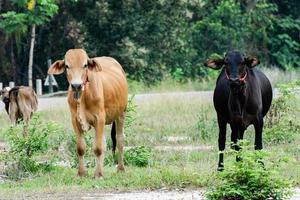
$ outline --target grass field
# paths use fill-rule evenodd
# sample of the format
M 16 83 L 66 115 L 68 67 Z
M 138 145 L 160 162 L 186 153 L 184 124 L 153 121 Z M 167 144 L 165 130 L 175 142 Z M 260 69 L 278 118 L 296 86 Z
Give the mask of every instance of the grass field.
M 76 177 L 76 169 L 67 167 L 58 166 L 49 172 L 36 175 L 16 181 L 12 180 L 0 184 L 0 192 L 7 196 L 22 194 L 24 192 L 30 193 L 48 191 L 93 190 L 122 190 L 145 189 L 170 188 L 194 188 L 205 187 L 209 185 L 211 180 L 212 174 L 216 173 L 217 155 L 217 132 L 216 115 L 210 99 L 204 101 L 199 98 L 194 98 L 182 95 L 177 98 L 164 96 L 151 101 L 145 100 L 136 102 L 136 119 L 130 128 L 126 129 L 126 146 L 134 146 L 145 145 L 153 148 L 151 162 L 148 167 L 140 167 L 128 166 L 125 173 L 117 174 L 115 167 L 108 165 L 105 168 L 105 176 L 104 180 L 95 180 L 92 178 L 93 168 L 89 168 L 89 177 L 80 179 Z M 298 133 L 296 140 L 292 143 L 277 145 L 265 145 L 267 151 L 272 152 L 271 160 L 282 159 L 288 156 L 290 161 L 281 167 L 281 174 L 292 181 L 293 185 L 300 185 L 300 138 Z M 59 110 L 48 110 L 40 112 L 41 118 L 46 121 L 55 121 L 63 127 L 66 141 L 70 140 L 73 133 L 71 126 L 68 108 Z M 250 141 L 253 141 L 254 130 L 251 126 L 245 134 L 245 138 Z M 208 148 L 202 150 L 190 148 L 187 152 L 179 149 L 186 146 L 191 147 L 203 146 Z M 2 124 L 7 124 L 8 118 L 3 113 L 0 118 Z M 230 153 L 226 155 L 225 164 L 234 158 Z M 171 146 L 171 149 L 156 149 L 157 146 Z M 110 126 L 106 128 L 107 141 L 109 141 Z M 227 137 L 229 142 L 230 135 L 228 131 Z M 1 134 L 0 138 L 5 138 Z M 111 154 L 108 150 L 107 155 Z M 92 151 L 90 148 L 86 151 Z M 66 156 L 62 159 L 68 159 Z M 86 160 L 88 162 L 92 157 Z

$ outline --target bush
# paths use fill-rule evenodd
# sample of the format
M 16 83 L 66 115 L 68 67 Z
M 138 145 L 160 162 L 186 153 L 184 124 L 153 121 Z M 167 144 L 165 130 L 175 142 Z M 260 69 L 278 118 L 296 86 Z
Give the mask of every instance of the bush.
M 299 86 L 300 82 L 292 82 L 288 84 L 283 84 L 279 86 L 279 94 L 280 96 L 276 99 L 274 99 L 271 107 L 266 118 L 265 125 L 265 132 L 264 136 L 267 143 L 274 144 L 289 143 L 295 140 L 295 134 L 299 133 L 300 131 L 299 121 L 296 115 L 297 112 L 299 112 L 295 103 L 296 98 L 295 94 L 297 86 Z
M 55 134 L 58 129 L 59 131 L 58 125 L 52 122 L 45 122 L 41 121 L 39 115 L 34 115 L 28 127 L 28 134 L 25 138 L 23 135 L 23 128 L 24 124 L 22 123 L 15 127 L 8 128 L 4 130 L 4 134 L 9 144 L 9 151 L 1 156 L 9 164 L 6 170 L 6 174 L 11 178 L 16 179 L 26 176 L 32 175 L 40 171 L 46 170 L 50 170 L 55 158 L 52 153 L 51 159 L 45 157 L 46 153 L 53 150 L 57 150 L 60 145 L 61 141 L 53 139 L 53 142 L 49 142 L 49 137 L 51 134 Z
M 242 160 L 238 162 L 232 160 L 230 164 L 226 167 L 224 171 L 217 174 L 213 177 L 214 179 L 212 185 L 206 194 L 207 200 L 264 200 L 268 199 L 281 200 L 288 199 L 291 195 L 291 184 L 278 175 L 278 161 L 268 162 L 264 159 L 269 155 L 264 151 L 251 151 L 249 150 L 245 151 L 246 147 L 242 145 L 243 149 L 237 152 L 233 151 L 233 155 L 240 157 Z M 261 161 L 264 160 L 264 163 Z
M 144 167 L 150 164 L 151 160 L 152 152 L 151 148 L 143 146 L 137 146 L 139 147 L 135 147 L 128 149 L 130 150 L 125 151 L 124 158 L 125 156 L 125 164 L 134 166 L 143 167 Z

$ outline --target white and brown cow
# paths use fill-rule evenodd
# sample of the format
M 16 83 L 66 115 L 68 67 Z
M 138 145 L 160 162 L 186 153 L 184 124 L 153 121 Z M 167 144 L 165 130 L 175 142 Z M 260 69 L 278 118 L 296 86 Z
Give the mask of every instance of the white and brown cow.
M 35 92 L 32 88 L 23 86 L 16 86 L 18 87 L 9 88 L 11 87 L 6 87 L 1 91 L 2 99 L 2 100 L 5 105 L 5 109 L 9 116 L 12 125 L 16 125 L 19 121 L 24 121 L 25 125 L 25 128 L 28 124 L 30 119 L 31 119 L 32 115 L 37 109 L 38 104 L 37 97 Z M 24 134 L 26 134 L 26 131 L 24 131 Z
M 118 171 L 124 171 L 123 155 L 124 139 L 124 126 L 125 112 L 128 100 L 128 87 L 124 71 L 119 63 L 114 59 L 110 57 L 103 57 L 89 58 L 86 52 L 81 49 L 71 49 L 66 52 L 64 60 L 55 61 L 48 71 L 49 74 L 60 74 L 67 70 L 67 78 L 70 85 L 68 92 L 68 101 L 71 114 L 73 128 L 76 134 L 77 140 L 77 151 L 79 158 L 79 163 L 78 176 L 86 176 L 86 170 L 84 164 L 84 155 L 86 147 L 84 140 L 84 132 L 90 129 L 91 125 L 95 129 L 94 152 L 96 156 L 96 169 L 94 175 L 95 178 L 101 178 L 103 175 L 103 167 L 105 148 L 105 144 L 104 125 L 113 124 L 112 129 L 113 151 L 117 145 L 118 152 Z

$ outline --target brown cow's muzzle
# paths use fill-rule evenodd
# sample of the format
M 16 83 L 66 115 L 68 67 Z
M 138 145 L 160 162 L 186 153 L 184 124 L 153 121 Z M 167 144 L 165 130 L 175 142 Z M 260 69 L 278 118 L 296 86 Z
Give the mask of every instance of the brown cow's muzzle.
M 76 101 L 77 100 L 80 98 L 82 88 L 82 84 L 71 84 L 72 91 L 74 92 L 73 97 Z
M 10 102 L 9 97 L 3 97 L 3 100 L 1 100 L 5 103 L 9 103 Z

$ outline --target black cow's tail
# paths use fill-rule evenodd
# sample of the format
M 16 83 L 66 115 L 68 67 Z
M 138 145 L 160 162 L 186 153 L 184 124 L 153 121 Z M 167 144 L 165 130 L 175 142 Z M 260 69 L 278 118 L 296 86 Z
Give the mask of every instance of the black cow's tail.
M 115 153 L 116 147 L 116 141 L 117 143 L 116 138 L 116 124 L 115 120 L 112 124 L 111 134 L 112 144 L 112 149 L 113 155 Z

